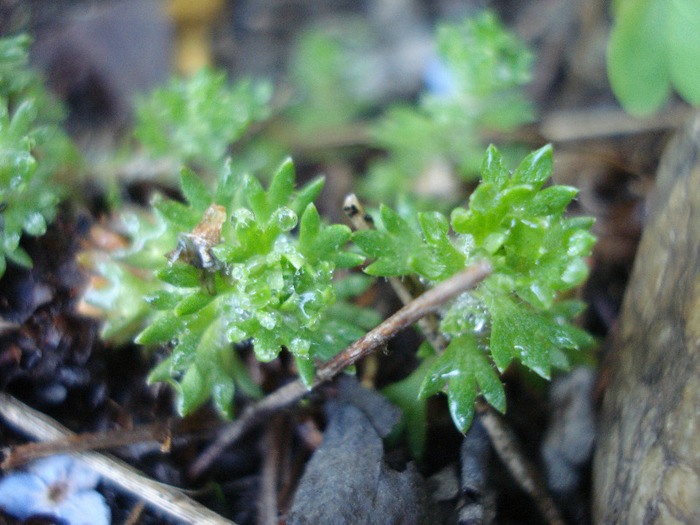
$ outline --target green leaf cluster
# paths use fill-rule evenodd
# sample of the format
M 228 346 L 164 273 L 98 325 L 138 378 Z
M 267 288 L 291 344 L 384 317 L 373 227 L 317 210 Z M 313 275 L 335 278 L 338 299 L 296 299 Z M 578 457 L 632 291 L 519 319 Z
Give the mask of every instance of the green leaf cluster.
M 253 134 L 237 145 L 236 162 L 223 160 L 251 124 L 270 117 L 269 88 L 245 81 L 229 87 L 223 75 L 206 70 L 187 81 L 176 81 L 140 103 L 136 135 L 151 153 L 187 164 L 180 177 L 182 201 L 156 196 L 152 212 L 132 211 L 121 213 L 122 233 L 130 240 L 128 246 L 92 263 L 104 279 L 89 290 L 85 299 L 108 312 L 104 335 L 116 339 L 138 333 L 137 343 L 164 346 L 170 354 L 153 369 L 149 381 L 167 381 L 178 391 L 178 410 L 184 415 L 211 398 L 221 414 L 229 418 L 236 389 L 259 395 L 234 347 L 249 342 L 258 360 L 271 361 L 285 348 L 293 357 L 302 380 L 311 385 L 317 361 L 328 359 L 380 322 L 376 313 L 353 305 L 350 300 L 374 282 L 371 276 L 417 276 L 427 285 L 442 281 L 481 259 L 489 260 L 494 273 L 470 293 L 462 295 L 442 310 L 440 329 L 449 343 L 444 349 L 425 349 L 422 365 L 405 380 L 386 389 L 386 394 L 402 406 L 410 423 L 409 441 L 417 456 L 424 440 L 425 398 L 444 390 L 456 426 L 464 432 L 469 426 L 478 394 L 500 411 L 505 410 L 505 394 L 499 376 L 515 359 L 544 378 L 555 368 L 567 368 L 570 352 L 591 344 L 591 337 L 570 322 L 583 306 L 565 297 L 587 274 L 586 258 L 594 242 L 589 218 L 565 218 L 564 211 L 577 192 L 568 186 L 545 186 L 553 170 L 550 146 L 531 153 L 511 173 L 500 151 L 491 146 L 482 162 L 485 133 L 509 131 L 530 119 L 532 111 L 521 90 L 530 75 L 531 56 L 523 43 L 502 27 L 493 14 L 485 13 L 461 24 L 441 28 L 437 45 L 448 84 L 443 90 L 423 94 L 417 107 L 395 106 L 372 130 L 372 138 L 387 156 L 371 166 L 364 190 L 375 201 L 398 201 L 396 209 L 382 204 L 375 218 L 376 229 L 354 232 L 344 225 L 326 225 L 313 204 L 324 182 L 316 179 L 297 190 L 293 162 L 285 160 L 265 185 L 249 172 L 249 160 L 268 148 L 263 137 Z M 302 100 L 284 113 L 301 136 L 355 120 L 365 109 L 346 64 L 347 42 L 336 34 L 310 32 L 302 41 L 292 73 Z M 447 215 L 436 211 L 417 212 L 418 200 L 400 197 L 412 192 L 416 180 L 438 163 L 467 178 L 481 173 L 482 180 L 465 205 Z M 336 270 L 362 265 L 369 258 L 366 274 L 338 279 Z
M 700 6 L 696 0 L 618 0 L 614 5 L 615 22 L 610 38 L 608 49 L 608 74 L 615 94 L 625 109 L 633 115 L 646 115 L 661 109 L 674 88 L 690 105 L 700 106 Z
M 137 104 L 135 135 L 153 156 L 168 157 L 177 162 L 199 167 L 214 173 L 229 153 L 229 147 L 239 139 L 253 123 L 265 120 L 270 114 L 269 102 L 273 91 L 268 83 L 256 83 L 249 80 L 241 80 L 232 85 L 228 85 L 225 73 L 204 69 L 187 80 L 173 79 L 166 87 L 156 90 Z
M 178 391 L 178 408 L 184 415 L 211 397 L 222 415 L 229 416 L 236 383 L 246 377 L 231 344 L 250 340 L 259 360 L 272 361 L 284 347 L 294 356 L 302 379 L 312 381 L 316 359 L 327 359 L 376 323 L 377 317 L 342 300 L 368 286 L 364 281 L 333 282 L 334 269 L 359 265 L 365 257 L 343 249 L 352 234 L 346 225 L 325 226 L 312 202 L 322 189 L 323 180 L 318 178 L 296 191 L 293 163 L 289 159 L 280 166 L 266 190 L 254 176 L 237 175 L 229 161 L 220 173 L 217 186 L 213 192 L 190 170 L 182 170 L 181 187 L 187 204 L 159 196 L 153 203 L 155 216 L 149 220 L 132 214 L 125 218 L 132 241 L 129 248 L 113 254 L 113 260 L 101 266 L 111 285 L 88 292 L 87 300 L 116 314 L 105 323 L 108 336 L 138 325 L 145 318 L 148 324 L 135 339 L 140 344 L 169 344 L 171 354 L 152 371 L 150 381 L 170 381 Z M 218 223 L 203 224 L 213 204 L 225 214 Z M 133 310 L 133 297 L 142 297 L 145 290 L 152 312 L 143 304 Z M 216 241 L 207 241 L 202 226 L 215 232 Z
M 0 39 L 0 277 L 5 273 L 7 258 L 20 266 L 31 267 L 32 263 L 28 255 L 19 245 L 22 233 L 37 236 L 44 234 L 48 224 L 54 217 L 62 189 L 53 178 L 61 168 L 66 168 L 76 160 L 76 153 L 70 141 L 58 126 L 63 114 L 59 104 L 55 104 L 47 94 L 38 75 L 28 68 L 28 47 L 31 40 L 25 34 L 16 37 Z
M 552 367 L 567 368 L 570 363 L 565 350 L 577 350 L 593 344 L 590 336 L 570 323 L 570 319 L 581 311 L 582 305 L 575 301 L 557 301 L 562 294 L 581 283 L 588 276 L 584 257 L 589 255 L 595 240 L 589 230 L 594 220 L 586 217 L 567 218 L 562 214 L 576 194 L 576 189 L 565 186 L 543 186 L 552 173 L 552 151 L 549 145 L 528 155 L 513 172 L 509 172 L 499 151 L 491 145 L 482 164 L 482 181 L 470 197 L 468 208 L 456 207 L 449 220 L 439 212 L 418 213 L 416 219 L 408 220 L 386 206 L 381 206 L 377 230 L 358 231 L 352 239 L 373 262 L 366 269 L 367 273 L 380 276 L 400 276 L 414 274 L 433 282 L 444 280 L 477 260 L 489 260 L 494 273 L 473 291 L 460 297 L 442 313 L 441 330 L 451 342 L 427 371 L 421 389 L 421 396 L 428 396 L 446 388 L 453 420 L 460 430 L 467 430 L 473 416 L 474 402 L 479 391 L 497 410 L 505 411 L 505 395 L 496 371 L 503 372 L 514 358 L 542 377 L 549 378 Z
M 510 131 L 532 119 L 533 111 L 521 88 L 530 80 L 532 56 L 524 43 L 502 26 L 493 13 L 483 12 L 459 25 L 444 25 L 437 31 L 437 49 L 440 60 L 435 67 L 441 69 L 447 85 L 438 92 L 427 92 L 422 95 L 417 106 L 401 105 L 390 108 L 386 115 L 371 129 L 370 134 L 379 147 L 387 152 L 386 157 L 372 165 L 363 187 L 363 193 L 373 201 L 391 202 L 397 195 L 406 193 L 420 176 L 432 167 L 444 165 L 466 178 L 475 178 L 478 174 L 482 153 L 487 144 L 485 133 Z
M 369 38 L 366 27 L 355 21 L 345 19 L 343 25 L 335 28 L 313 28 L 305 32 L 298 41 L 293 54 L 290 69 L 290 79 L 295 90 L 294 101 L 290 104 L 285 113 L 297 131 L 305 135 L 322 132 L 349 123 L 367 110 L 369 103 L 359 92 L 358 84 L 366 80 L 363 75 L 353 71 L 358 61 L 353 55 L 359 53 L 356 48 Z

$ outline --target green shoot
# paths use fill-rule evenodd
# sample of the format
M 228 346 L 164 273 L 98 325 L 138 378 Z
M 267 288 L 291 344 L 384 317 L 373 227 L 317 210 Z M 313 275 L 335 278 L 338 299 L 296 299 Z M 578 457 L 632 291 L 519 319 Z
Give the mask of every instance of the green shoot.
M 582 305 L 576 301 L 558 301 L 561 295 L 582 282 L 588 276 L 584 259 L 590 252 L 595 239 L 589 232 L 593 220 L 589 218 L 564 218 L 564 209 L 575 196 L 577 190 L 564 186 L 542 187 L 552 173 L 552 150 L 547 146 L 529 155 L 512 174 L 508 171 L 498 150 L 491 146 L 482 165 L 482 182 L 470 197 L 469 208 L 454 208 L 450 221 L 438 212 L 419 213 L 417 217 L 418 230 L 390 208 L 383 205 L 378 218 L 378 229 L 354 232 L 353 240 L 373 262 L 365 269 L 370 275 L 399 276 L 415 274 L 431 282 L 441 281 L 481 259 L 490 261 L 494 273 L 472 292 L 457 299 L 443 314 L 440 329 L 451 342 L 426 372 L 421 389 L 421 396 L 429 396 L 446 388 L 451 414 L 457 427 L 464 432 L 472 420 L 475 400 L 479 393 L 498 410 L 505 411 L 505 394 L 497 373 L 505 370 L 514 358 L 542 377 L 549 378 L 552 367 L 566 369 L 570 363 L 565 351 L 582 349 L 593 343 L 590 336 L 570 323 L 570 319 L 581 311 Z
M 438 53 L 441 60 L 436 66 L 445 70 L 441 75 L 447 76 L 447 85 L 423 94 L 417 107 L 403 105 L 392 107 L 370 132 L 379 147 L 387 150 L 387 157 L 372 166 L 362 192 L 375 202 L 382 201 L 386 203 L 407 192 L 426 171 L 443 167 L 454 171 L 461 177 L 472 179 L 478 176 L 482 153 L 488 142 L 484 137 L 488 133 L 511 131 L 532 119 L 533 112 L 521 89 L 530 79 L 531 54 L 520 40 L 502 26 L 493 14 L 486 12 L 459 25 L 445 25 L 438 30 L 437 39 Z
M 174 80 L 166 87 L 157 90 L 139 103 L 136 112 L 137 119 L 135 135 L 153 156 L 168 157 L 176 162 L 201 167 L 211 173 L 215 172 L 229 153 L 228 148 L 242 137 L 251 124 L 264 120 L 269 116 L 269 103 L 272 92 L 270 85 L 243 80 L 229 87 L 225 74 L 204 69 L 188 80 Z
M 59 129 L 58 124 L 63 115 L 61 107 L 49 98 L 38 75 L 27 67 L 29 39 L 25 34 L 12 38 L 0 39 L 0 277 L 5 273 L 7 259 L 20 266 L 32 267 L 32 260 L 19 244 L 23 233 L 35 236 L 44 235 L 48 223 L 54 218 L 62 189 L 52 178 L 76 160 L 76 152 L 66 135 Z
M 361 255 L 342 249 L 351 236 L 349 228 L 342 225 L 324 226 L 312 202 L 323 187 L 320 178 L 295 191 L 293 165 L 289 159 L 279 167 L 266 191 L 252 175 L 235 176 L 229 162 L 219 175 L 217 189 L 211 193 L 193 172 L 183 171 L 181 185 L 187 204 L 160 197 L 154 201 L 155 217 L 153 222 L 131 218 L 132 246 L 116 256 L 121 259 L 118 273 L 113 266 L 103 266 L 111 287 L 91 290 L 86 299 L 103 307 L 109 307 L 107 297 L 117 302 L 150 291 L 146 299 L 155 311 L 148 319 L 148 325 L 135 340 L 141 344 L 170 344 L 172 353 L 151 372 L 150 381 L 169 381 L 179 391 L 178 409 L 185 415 L 211 397 L 221 413 L 229 418 L 236 382 L 244 373 L 231 344 L 251 340 L 256 356 L 262 361 L 272 361 L 284 347 L 294 356 L 301 378 L 312 380 L 316 359 L 326 360 L 378 321 L 376 317 L 336 299 L 350 296 L 367 285 L 355 279 L 348 283 L 332 281 L 335 268 L 353 267 L 365 260 Z M 134 320 L 121 317 L 106 323 L 111 330 L 134 325 Z M 126 271 L 139 290 L 128 289 L 129 281 L 120 280 Z

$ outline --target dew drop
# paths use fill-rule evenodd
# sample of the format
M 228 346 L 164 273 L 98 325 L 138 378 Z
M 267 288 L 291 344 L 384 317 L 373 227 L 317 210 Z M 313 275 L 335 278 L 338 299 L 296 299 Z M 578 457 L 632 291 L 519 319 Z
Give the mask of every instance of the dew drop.
M 297 216 L 295 212 L 289 208 L 285 207 L 281 207 L 276 210 L 274 214 L 273 219 L 277 224 L 281 231 L 286 232 L 290 231 L 296 226 L 297 222 Z

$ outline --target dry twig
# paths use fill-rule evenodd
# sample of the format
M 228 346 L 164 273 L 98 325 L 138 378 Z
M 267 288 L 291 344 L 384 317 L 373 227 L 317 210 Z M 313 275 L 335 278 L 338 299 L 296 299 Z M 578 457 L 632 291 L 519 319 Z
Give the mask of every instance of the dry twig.
M 68 435 L 56 440 L 33 442 L 6 448 L 3 461 L 0 465 L 0 469 L 10 470 L 36 459 L 43 457 L 61 453 L 68 453 L 89 450 L 108 449 L 138 443 L 154 441 L 161 443 L 166 443 L 170 441 L 170 430 L 166 424 L 154 423 L 133 428 L 82 434 Z
M 231 521 L 226 519 L 190 498 L 182 491 L 172 486 L 156 482 L 122 461 L 109 455 L 92 452 L 73 452 L 72 455 L 79 459 L 106 479 L 172 516 L 185 522 L 207 525 L 236 525 Z M 0 393 L 0 415 L 8 423 L 22 432 L 38 440 L 58 440 L 76 434 L 44 414 L 31 408 L 5 393 Z
M 517 439 L 508 426 L 495 411 L 492 407 L 478 399 L 477 408 L 481 416 L 481 421 L 489 436 L 491 443 L 499 457 L 518 484 L 533 499 L 549 525 L 564 525 L 564 522 L 554 502 L 547 491 L 534 466 L 521 451 Z
M 238 419 L 225 428 L 219 436 L 199 457 L 192 466 L 189 473 L 193 478 L 201 475 L 226 448 L 269 415 L 300 400 L 314 388 L 330 380 L 344 370 L 386 343 L 393 336 L 462 293 L 472 288 L 490 274 L 491 268 L 487 262 L 480 262 L 442 282 L 405 306 L 364 336 L 353 343 L 339 354 L 319 367 L 310 390 L 299 379 L 287 384 L 246 409 Z
M 282 415 L 277 414 L 272 420 L 265 433 L 263 444 L 265 448 L 260 484 L 260 492 L 258 500 L 258 514 L 257 521 L 258 525 L 275 525 L 279 523 L 278 489 L 280 474 L 281 460 L 283 453 L 283 446 L 289 444 L 284 442 L 284 437 L 289 433 L 283 431 L 288 430 L 288 423 Z

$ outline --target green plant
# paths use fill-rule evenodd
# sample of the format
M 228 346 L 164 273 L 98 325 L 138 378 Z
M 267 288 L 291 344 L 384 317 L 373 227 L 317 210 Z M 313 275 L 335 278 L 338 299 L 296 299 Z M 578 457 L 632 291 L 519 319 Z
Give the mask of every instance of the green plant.
M 54 218 L 62 190 L 56 179 L 58 172 L 76 163 L 77 155 L 70 141 L 58 126 L 63 114 L 60 104 L 54 103 L 44 89 L 41 79 L 27 67 L 29 38 L 25 35 L 0 40 L 0 214 L 0 277 L 4 274 L 6 267 L 6 258 L 21 266 L 32 267 L 31 259 L 19 244 L 23 232 L 36 237 L 46 232 L 47 224 Z
M 488 142 L 485 135 L 510 131 L 532 119 L 533 111 L 521 89 L 530 79 L 531 53 L 517 37 L 503 27 L 492 13 L 484 12 L 458 25 L 443 25 L 437 31 L 437 50 L 441 61 L 435 65 L 439 70 L 436 74 L 445 78 L 435 90 L 423 93 L 417 106 L 405 105 L 394 106 L 371 128 L 370 134 L 376 145 L 387 152 L 387 157 L 373 164 L 363 185 L 363 193 L 374 202 L 389 202 L 398 195 L 415 192 L 413 186 L 419 177 L 437 163 L 467 179 L 478 178 L 481 157 Z
M 266 83 L 255 83 L 249 80 L 241 80 L 233 85 L 228 85 L 226 75 L 222 72 L 205 69 L 188 79 L 173 79 L 168 86 L 156 90 L 137 104 L 135 135 L 151 154 L 158 157 L 168 157 L 179 163 L 201 167 L 211 173 L 215 172 L 228 154 L 228 148 L 242 137 L 251 124 L 265 120 L 270 114 L 269 104 L 272 93 L 271 86 Z
M 140 344 L 171 344 L 171 354 L 151 372 L 150 381 L 170 381 L 179 390 L 179 411 L 187 413 L 212 396 L 220 413 L 229 416 L 236 380 L 246 386 L 245 373 L 231 345 L 251 339 L 256 356 L 262 361 L 273 360 L 284 346 L 293 355 L 302 378 L 310 382 L 314 372 L 314 359 L 327 359 L 378 321 L 377 317 L 342 300 L 365 288 L 367 283 L 356 279 L 332 281 L 334 269 L 355 266 L 363 260 L 362 255 L 342 249 L 350 237 L 350 229 L 343 225 L 324 226 L 312 202 L 322 189 L 323 179 L 317 179 L 295 192 L 293 164 L 287 159 L 276 172 L 267 191 L 250 175 L 236 176 L 229 162 L 220 173 L 216 189 L 211 193 L 194 173 L 184 169 L 180 183 L 188 205 L 161 197 L 154 200 L 155 217 L 151 219 L 131 215 L 129 232 L 132 242 L 128 248 L 113 255 L 113 261 L 99 266 L 110 285 L 89 291 L 86 299 L 108 311 L 107 327 L 109 336 L 143 322 L 146 304 L 128 312 L 114 307 L 133 308 L 133 297 L 145 297 L 156 313 L 146 316 L 148 326 L 135 339 Z M 291 233 L 298 225 L 298 234 Z
M 369 101 L 362 98 L 358 86 L 365 80 L 363 75 L 353 74 L 351 65 L 358 62 L 352 53 L 353 43 L 361 42 L 367 31 L 359 22 L 346 20 L 345 25 L 333 31 L 320 28 L 315 28 L 304 33 L 299 40 L 295 48 L 290 69 L 290 80 L 294 88 L 294 99 L 285 112 L 296 132 L 309 136 L 315 133 L 323 133 L 351 122 L 368 109 Z
M 666 101 L 674 88 L 687 102 L 700 107 L 700 12 L 696 0 L 618 0 L 612 4 L 615 21 L 608 48 L 608 72 L 613 90 L 625 109 L 635 115 L 646 115 L 658 110 Z
M 589 255 L 595 239 L 588 231 L 594 221 L 590 218 L 563 218 L 563 211 L 576 194 L 575 188 L 564 186 L 542 187 L 552 173 L 552 149 L 547 146 L 529 155 L 511 174 L 497 149 L 491 145 L 482 165 L 482 182 L 471 195 L 468 208 L 458 207 L 452 211 L 450 221 L 439 212 L 420 213 L 409 222 L 387 206 L 382 206 L 376 220 L 378 229 L 354 232 L 353 240 L 373 262 L 364 271 L 376 276 L 403 276 L 415 274 L 432 282 L 440 282 L 480 259 L 490 261 L 494 273 L 474 290 L 460 297 L 443 312 L 439 328 L 450 343 L 427 369 L 420 390 L 422 398 L 446 389 L 451 415 L 458 429 L 465 431 L 471 423 L 477 392 L 499 411 L 505 411 L 505 395 L 496 371 L 504 371 L 514 358 L 542 377 L 549 379 L 552 367 L 565 369 L 570 365 L 565 350 L 577 350 L 593 344 L 590 336 L 569 322 L 584 306 L 574 299 L 558 302 L 559 296 L 582 282 L 587 277 L 587 267 L 583 258 Z
M 481 164 L 482 129 L 510 130 L 530 117 L 530 108 L 518 89 L 528 78 L 530 54 L 489 14 L 441 31 L 441 50 L 451 76 L 449 93 L 423 96 L 418 108 L 396 109 L 375 130 L 375 139 L 390 153 L 387 162 L 398 175 L 386 183 L 397 195 L 404 179 L 414 180 L 434 159 L 447 159 L 465 175 L 481 174 L 482 180 L 469 199 L 469 206 L 454 208 L 449 218 L 437 211 L 416 212 L 416 202 L 409 199 L 398 212 L 383 204 L 375 217 L 376 228 L 352 233 L 346 225 L 325 225 L 313 204 L 324 182 L 317 178 L 296 191 L 294 167 L 289 159 L 282 163 L 265 189 L 257 177 L 245 173 L 237 158 L 224 162 L 223 157 L 251 121 L 267 114 L 248 87 L 236 101 L 241 114 L 250 116 L 226 128 L 216 96 L 231 101 L 222 78 L 207 72 L 188 83 L 173 84 L 142 107 L 138 135 L 148 147 L 200 167 L 213 177 L 200 178 L 193 170 L 183 169 L 180 184 L 184 202 L 157 196 L 151 211 L 121 213 L 122 232 L 130 242 L 106 258 L 97 255 L 92 262 L 104 279 L 89 290 L 85 298 L 105 311 L 105 335 L 117 339 L 137 334 L 137 343 L 164 346 L 170 353 L 150 374 L 149 381 L 168 381 L 178 392 L 178 411 L 188 413 L 211 397 L 222 416 L 230 416 L 235 388 L 259 395 L 233 345 L 249 341 L 258 360 L 270 361 L 285 348 L 292 356 L 305 387 L 318 384 L 317 363 L 327 375 L 336 370 L 333 356 L 380 321 L 376 313 L 353 305 L 351 299 L 371 284 L 371 276 L 417 277 L 429 288 L 486 259 L 493 273 L 484 282 L 442 309 L 438 331 L 449 341 L 445 348 L 422 346 L 422 364 L 409 378 L 385 391 L 403 407 L 414 429 L 425 415 L 424 405 L 410 400 L 445 391 L 456 427 L 465 432 L 472 419 L 478 393 L 498 410 L 505 411 L 505 394 L 499 376 L 514 359 L 546 379 L 552 370 L 569 366 L 568 352 L 591 345 L 591 337 L 570 322 L 583 306 L 565 295 L 588 275 L 585 261 L 593 243 L 590 218 L 564 218 L 564 210 L 577 193 L 573 187 L 544 185 L 552 173 L 552 149 L 547 146 L 527 156 L 511 174 L 499 150 L 491 146 Z M 327 57 L 313 39 L 307 51 L 333 66 L 337 57 L 333 47 Z M 371 259 L 364 271 L 341 278 L 338 269 L 358 267 Z M 418 455 L 423 437 L 415 430 L 409 436 Z M 333 91 L 321 78 L 319 92 Z M 377 189 L 375 197 L 395 198 Z M 341 121 L 355 114 L 339 112 Z

